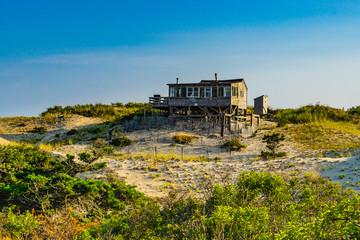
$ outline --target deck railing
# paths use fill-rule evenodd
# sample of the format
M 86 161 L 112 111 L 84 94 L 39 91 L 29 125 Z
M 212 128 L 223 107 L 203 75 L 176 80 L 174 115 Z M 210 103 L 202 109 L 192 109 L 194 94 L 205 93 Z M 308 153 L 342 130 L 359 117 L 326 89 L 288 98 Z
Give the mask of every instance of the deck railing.
M 149 97 L 149 104 L 152 106 L 168 106 L 168 99 L 170 98 L 166 97 Z

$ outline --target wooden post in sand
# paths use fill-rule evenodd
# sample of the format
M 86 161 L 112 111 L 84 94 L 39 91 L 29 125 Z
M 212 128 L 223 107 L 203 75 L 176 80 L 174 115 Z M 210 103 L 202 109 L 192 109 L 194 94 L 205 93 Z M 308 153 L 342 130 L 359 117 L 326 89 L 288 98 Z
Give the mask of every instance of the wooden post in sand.
M 221 131 L 221 137 L 224 137 L 225 127 L 225 120 L 226 118 L 224 114 L 222 118 Z

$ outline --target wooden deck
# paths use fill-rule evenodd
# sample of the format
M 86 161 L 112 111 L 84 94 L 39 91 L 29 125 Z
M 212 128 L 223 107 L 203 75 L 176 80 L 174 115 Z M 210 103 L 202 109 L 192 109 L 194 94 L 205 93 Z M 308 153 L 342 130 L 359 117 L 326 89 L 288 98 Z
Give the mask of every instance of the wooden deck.
M 152 108 L 159 109 L 164 109 L 162 110 L 168 109 L 169 103 L 168 105 L 169 101 L 169 97 L 149 97 L 149 103 Z

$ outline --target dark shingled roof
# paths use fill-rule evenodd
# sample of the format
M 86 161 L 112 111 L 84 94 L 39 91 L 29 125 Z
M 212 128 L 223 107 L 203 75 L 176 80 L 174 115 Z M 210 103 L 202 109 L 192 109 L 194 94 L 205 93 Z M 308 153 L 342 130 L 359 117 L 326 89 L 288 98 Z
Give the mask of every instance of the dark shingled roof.
M 239 82 L 244 81 L 244 79 L 230 79 L 228 80 L 218 80 L 218 82 L 224 83 Z M 216 83 L 216 80 L 201 80 L 200 83 Z
M 196 83 L 180 83 L 178 84 L 174 83 L 166 84 L 171 87 L 174 86 L 187 86 L 191 85 L 195 86 L 208 85 L 218 85 L 229 84 L 237 82 L 243 82 L 245 83 L 244 79 L 230 79 L 228 80 L 218 80 L 218 82 L 215 81 L 217 80 L 201 80 L 200 82 Z

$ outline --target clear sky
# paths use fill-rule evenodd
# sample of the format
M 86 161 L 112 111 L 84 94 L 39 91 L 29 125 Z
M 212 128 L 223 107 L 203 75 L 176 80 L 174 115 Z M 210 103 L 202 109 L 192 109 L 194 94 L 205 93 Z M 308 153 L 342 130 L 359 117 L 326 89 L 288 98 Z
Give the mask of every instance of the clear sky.
M 167 95 L 167 83 L 176 82 L 176 76 L 183 82 L 197 82 L 203 79 L 213 79 L 215 71 L 221 79 L 244 78 L 249 89 L 248 105 L 253 105 L 253 98 L 266 93 L 269 97 L 269 105 L 275 108 L 293 108 L 316 103 L 342 108 L 360 105 L 360 1 L 293 1 L 189 0 L 130 0 L 126 1 L 60 0 L 0 0 L 0 116 L 35 116 L 53 105 L 71 105 L 88 103 L 135 102 L 147 102 L 149 96 L 156 94 Z

